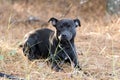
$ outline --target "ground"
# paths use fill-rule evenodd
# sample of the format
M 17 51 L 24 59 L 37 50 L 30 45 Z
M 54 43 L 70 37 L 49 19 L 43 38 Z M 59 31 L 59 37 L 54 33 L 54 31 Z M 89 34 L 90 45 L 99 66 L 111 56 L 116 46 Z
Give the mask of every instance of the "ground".
M 13 5 L 8 3 L 4 3 L 4 0 L 3 2 L 4 4 L 1 3 L 0 8 L 0 72 L 6 73 L 7 74 L 11 74 L 19 77 L 24 78 L 27 80 L 76 80 L 119 80 L 120 78 L 120 19 L 118 16 L 110 17 L 109 15 L 105 15 L 105 16 L 101 18 L 103 15 L 101 12 L 100 18 L 95 18 L 93 15 L 94 19 L 90 19 L 89 15 L 84 13 L 76 13 L 74 10 L 80 8 L 74 6 L 66 5 L 64 6 L 68 6 L 68 8 L 63 11 L 60 9 L 53 8 L 53 6 L 48 4 L 49 1 L 43 4 L 43 6 L 41 3 L 40 8 L 35 9 L 39 6 L 34 4 L 32 5 L 24 3 L 16 3 Z M 25 34 L 30 31 L 38 28 L 42 28 L 46 27 L 55 30 L 53 26 L 46 22 L 48 21 L 50 17 L 63 18 L 76 18 L 76 16 L 81 20 L 81 24 L 82 26 L 77 28 L 77 34 L 75 39 L 76 49 L 78 54 L 78 58 L 83 70 L 81 71 L 77 71 L 75 70 L 68 64 L 63 65 L 63 70 L 64 68 L 65 72 L 54 72 L 50 67 L 45 61 L 46 60 L 38 60 L 31 62 L 24 56 L 21 48 L 19 48 L 19 44 L 20 44 Z M 39 18 L 38 22 L 34 21 L 30 21 L 30 20 L 31 15 L 32 17 L 34 16 Z M 43 12 L 43 8 L 49 8 L 54 10 L 44 10 Z M 68 16 L 65 16 L 61 17 L 61 14 L 65 14 Z M 4 78 L 0 78 L 0 80 L 5 80 Z M 68 10 L 67 14 L 64 12 Z M 69 11 L 69 8 L 73 8 Z M 84 17 L 82 16 L 83 17 L 80 16 L 84 14 Z M 56 3 L 55 7 L 58 5 Z M 48 13 L 47 15 L 45 14 Z

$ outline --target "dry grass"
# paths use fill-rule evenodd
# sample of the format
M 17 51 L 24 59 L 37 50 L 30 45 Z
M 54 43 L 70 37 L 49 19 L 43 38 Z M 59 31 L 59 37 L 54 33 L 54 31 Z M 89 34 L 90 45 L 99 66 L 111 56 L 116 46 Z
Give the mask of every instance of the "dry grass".
M 45 63 L 45 60 L 39 60 L 31 62 L 27 60 L 27 58 L 23 55 L 22 51 L 18 46 L 20 42 L 21 42 L 23 37 L 27 32 L 39 27 L 41 27 L 39 25 L 29 24 L 18 23 L 16 24 L 10 24 L 10 20 L 13 18 L 18 19 L 22 19 L 22 20 L 26 19 L 27 13 L 23 11 L 25 10 L 24 5 L 22 5 L 16 4 L 12 6 L 7 4 L 3 5 L 0 5 L 0 13 L 1 11 L 0 18 L 0 45 L 0 72 L 1 72 L 14 75 L 20 77 L 24 78 L 27 80 L 77 80 L 120 80 L 120 18 L 112 18 L 93 21 L 87 22 L 89 21 L 82 21 L 83 19 L 81 21 L 82 27 L 78 28 L 77 29 L 77 34 L 75 43 L 76 45 L 79 61 L 83 69 L 83 71 L 76 71 L 67 64 L 64 65 L 63 68 L 66 72 L 55 72 L 49 68 L 51 67 Z M 33 14 L 41 17 L 48 20 L 50 16 L 53 16 L 51 11 L 46 17 L 41 14 L 38 14 L 40 9 L 37 9 Z M 55 29 L 49 25 L 46 27 L 50 28 Z M 67 17 L 76 17 L 72 15 L 74 14 L 71 15 Z M 28 8 L 33 9 L 33 5 Z M 4 78 L 0 78 L 0 80 L 5 80 Z M 85 75 L 84 72 L 88 72 Z M 80 54 L 82 53 L 83 55 Z

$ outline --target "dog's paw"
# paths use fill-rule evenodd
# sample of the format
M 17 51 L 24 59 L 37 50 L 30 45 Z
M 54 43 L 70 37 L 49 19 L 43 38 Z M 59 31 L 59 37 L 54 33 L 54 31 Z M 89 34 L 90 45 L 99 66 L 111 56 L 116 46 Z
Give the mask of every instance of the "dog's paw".
M 53 70 L 57 72 L 60 72 L 64 70 L 58 66 L 55 66 L 51 68 L 53 69 Z

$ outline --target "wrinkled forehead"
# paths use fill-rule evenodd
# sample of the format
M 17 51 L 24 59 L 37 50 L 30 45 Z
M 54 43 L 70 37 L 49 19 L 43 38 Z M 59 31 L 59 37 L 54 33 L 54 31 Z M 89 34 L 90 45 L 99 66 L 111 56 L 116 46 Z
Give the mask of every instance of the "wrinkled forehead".
M 59 20 L 58 24 L 64 26 L 69 26 L 67 25 L 72 26 L 74 25 L 74 21 L 69 19 L 61 19 L 63 20 Z

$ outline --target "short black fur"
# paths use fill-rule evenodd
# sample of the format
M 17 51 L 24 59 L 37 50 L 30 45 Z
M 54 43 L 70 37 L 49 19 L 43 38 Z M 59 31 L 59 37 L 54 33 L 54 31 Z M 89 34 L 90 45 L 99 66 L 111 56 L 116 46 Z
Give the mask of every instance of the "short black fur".
M 79 19 L 75 19 L 73 20 L 69 19 L 65 19 L 59 20 L 55 18 L 52 18 L 48 21 L 51 22 L 54 27 L 56 28 L 56 32 L 55 32 L 52 30 L 44 28 L 45 29 L 38 29 L 33 32 L 31 32 L 27 34 L 26 34 L 23 46 L 23 51 L 24 55 L 28 57 L 29 60 L 31 60 L 43 58 L 48 58 L 49 56 L 52 65 L 52 69 L 56 70 L 54 71 L 59 71 L 63 69 L 58 65 L 65 61 L 69 62 L 73 62 L 74 63 L 74 67 L 77 68 L 81 69 L 79 65 L 79 64 L 76 51 L 74 43 L 74 39 L 76 35 L 76 27 L 79 26 L 80 26 L 80 22 Z

